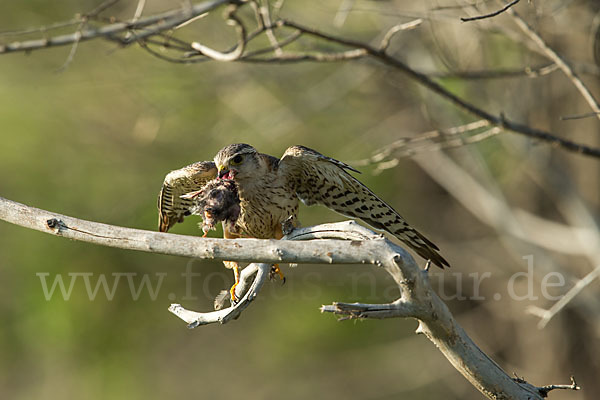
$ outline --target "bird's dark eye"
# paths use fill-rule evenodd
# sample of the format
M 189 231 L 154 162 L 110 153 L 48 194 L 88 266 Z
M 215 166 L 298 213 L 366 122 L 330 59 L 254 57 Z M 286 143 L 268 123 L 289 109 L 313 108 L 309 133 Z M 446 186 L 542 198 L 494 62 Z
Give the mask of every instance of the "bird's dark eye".
M 242 162 L 243 158 L 241 155 L 237 155 L 231 160 L 231 164 L 234 165 L 240 164 Z

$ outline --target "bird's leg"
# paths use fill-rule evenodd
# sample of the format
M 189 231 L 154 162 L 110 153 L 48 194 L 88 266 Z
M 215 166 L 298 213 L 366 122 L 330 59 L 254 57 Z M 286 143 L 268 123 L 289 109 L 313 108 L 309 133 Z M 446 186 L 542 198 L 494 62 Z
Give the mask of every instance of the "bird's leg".
M 240 270 L 239 266 L 237 262 L 227 261 L 223 261 L 224 264 L 226 268 L 233 269 L 235 282 L 231 288 L 230 291 L 231 300 L 234 304 L 235 303 L 239 300 L 235 293 L 235 290 L 240 280 Z
M 233 269 L 235 282 L 233 286 L 231 287 L 230 292 L 231 299 L 232 303 L 236 303 L 239 299 L 237 297 L 235 293 L 236 286 L 239 284 L 240 278 L 240 269 L 238 263 L 233 261 L 223 261 L 226 268 Z M 241 236 L 232 232 L 227 228 L 227 224 L 223 224 L 223 234 L 224 238 L 229 239 L 233 239 L 238 238 Z

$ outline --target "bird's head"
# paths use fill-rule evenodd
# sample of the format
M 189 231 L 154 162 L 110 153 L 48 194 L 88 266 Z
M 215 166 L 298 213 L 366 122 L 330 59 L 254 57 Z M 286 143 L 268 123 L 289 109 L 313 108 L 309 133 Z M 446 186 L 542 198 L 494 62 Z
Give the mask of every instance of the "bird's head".
M 258 152 L 252 146 L 245 144 L 233 144 L 225 147 L 216 154 L 214 161 L 218 169 L 218 179 L 228 179 L 238 181 L 242 181 L 254 178 L 259 167 Z

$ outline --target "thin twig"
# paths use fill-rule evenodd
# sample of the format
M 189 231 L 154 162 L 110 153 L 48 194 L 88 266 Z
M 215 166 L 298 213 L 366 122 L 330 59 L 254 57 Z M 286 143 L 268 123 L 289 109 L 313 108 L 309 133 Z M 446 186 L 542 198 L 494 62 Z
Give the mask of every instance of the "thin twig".
M 401 157 L 410 157 L 425 151 L 437 151 L 441 149 L 446 149 L 460 147 L 471 144 L 478 143 L 501 133 L 501 129 L 497 127 L 493 127 L 479 133 L 464 137 L 460 136 L 446 139 L 442 139 L 442 141 L 430 143 L 424 143 L 418 139 L 414 142 L 407 141 L 405 146 L 399 149 L 395 152 L 394 157 L 377 163 L 376 168 L 372 173 L 376 174 L 380 173 L 385 170 L 396 167 L 399 163 Z
M 381 41 L 380 46 L 380 50 L 385 51 L 389 46 L 391 40 L 395 34 L 399 32 L 408 30 L 413 29 L 420 25 L 424 21 L 421 19 L 416 19 L 407 23 L 396 25 L 389 29 L 386 33 Z
M 177 30 L 182 28 L 200 19 L 204 18 L 210 14 L 206 13 L 203 13 L 205 14 L 201 14 L 189 19 L 174 27 L 173 30 Z
M 146 0 L 139 0 L 135 11 L 132 20 L 134 22 L 136 22 L 141 16 L 145 7 Z
M 430 141 L 425 135 L 412 138 L 404 138 L 405 141 L 403 146 L 398 146 L 395 150 L 393 154 L 381 159 L 381 153 L 379 153 L 369 159 L 360 160 L 352 164 L 358 166 L 375 164 L 376 168 L 372 173 L 377 174 L 387 169 L 394 168 L 400 163 L 400 159 L 404 157 L 410 157 L 425 151 L 437 151 L 441 149 L 446 149 L 465 146 L 471 144 L 478 143 L 501 133 L 501 129 L 497 127 L 493 127 L 467 137 L 457 136 L 452 136 L 447 138 L 439 135 L 440 141 Z M 436 130 L 431 133 L 441 133 Z M 379 159 L 381 161 L 373 161 Z
M 177 58 L 166 55 L 159 52 L 153 49 L 144 41 L 137 42 L 142 49 L 146 51 L 153 56 L 161 60 L 173 63 L 184 64 L 193 64 L 201 62 L 205 62 L 211 59 L 203 55 L 202 58 Z
M 466 143 L 466 139 L 460 138 L 460 135 L 484 128 L 489 127 L 490 123 L 486 120 L 480 120 L 466 124 L 446 129 L 435 130 L 419 134 L 413 137 L 401 138 L 375 151 L 371 157 L 364 159 L 352 162 L 352 165 L 363 166 L 382 163 L 396 160 L 400 157 L 405 155 L 414 154 L 416 146 L 425 144 L 425 146 L 437 145 L 444 148 L 446 144 L 452 148 L 450 143 L 458 141 L 462 144 Z M 490 133 L 488 129 L 482 133 L 487 133 L 483 137 L 471 140 L 471 144 L 499 133 L 497 131 Z M 407 154 L 399 155 L 400 150 Z
M 551 74 L 560 68 L 555 63 L 540 66 L 520 68 L 495 70 L 456 71 L 442 72 L 431 72 L 423 73 L 432 78 L 457 79 L 473 80 L 500 79 L 525 77 L 532 78 L 539 78 Z
M 533 30 L 533 28 L 517 13 L 512 8 L 506 11 L 513 19 L 519 28 L 543 51 L 546 56 L 559 66 L 565 75 L 569 78 L 593 111 L 600 120 L 600 106 L 599 104 L 591 92 L 571 67 L 566 60 L 565 60 L 543 40 L 539 34 Z
M 334 62 L 345 61 L 367 57 L 369 53 L 363 49 L 354 49 L 345 51 L 324 53 L 320 52 L 286 52 L 280 56 L 264 57 L 243 57 L 243 61 L 255 63 L 271 63 L 275 64 L 294 63 L 305 61 L 328 62 Z
M 246 29 L 245 26 L 235 13 L 237 9 L 237 5 L 231 5 L 227 15 L 227 22 L 235 26 L 238 37 L 238 42 L 234 49 L 225 53 L 210 48 L 198 42 L 192 42 L 191 47 L 200 53 L 214 60 L 225 62 L 237 61 L 243 54 L 246 47 L 247 41 Z
M 72 45 L 66 60 L 65 61 L 62 66 L 57 69 L 57 72 L 62 72 L 66 70 L 73 60 L 75 56 L 79 44 L 81 39 L 81 31 L 88 21 L 82 21 L 82 22 L 77 29 L 75 33 L 75 40 Z
M 270 11 L 268 1 L 263 3 L 263 5 L 259 7 L 258 11 L 268 39 L 275 55 L 279 56 L 283 54 L 281 47 L 274 33 Z
M 137 22 L 140 18 L 142 14 L 145 7 L 145 0 L 138 0 L 138 5 L 137 3 L 136 9 L 132 18 L 131 21 L 133 23 Z M 126 33 L 125 40 L 129 40 L 133 34 L 131 31 Z
M 321 306 L 320 311 L 323 312 L 333 313 L 341 316 L 339 320 L 356 319 L 363 319 L 368 318 L 375 319 L 396 318 L 401 317 L 405 318 L 413 315 L 417 312 L 410 303 L 399 301 L 386 304 L 343 303 L 341 302 L 335 302 L 331 305 L 325 305 Z
M 581 389 L 577 384 L 573 375 L 569 378 L 571 379 L 571 384 L 569 385 L 549 385 L 538 388 L 539 393 L 543 396 L 541 397 L 547 397 L 548 393 L 553 390 L 559 389 L 570 390 L 574 390 L 576 391 Z
M 0 38 L 5 37 L 11 37 L 22 36 L 37 33 L 45 34 L 50 31 L 65 28 L 70 26 L 77 25 L 81 23 L 83 19 L 81 15 L 76 15 L 76 17 L 71 20 L 62 22 L 55 23 L 38 27 L 29 28 L 18 30 L 14 30 L 0 31 Z
M 561 116 L 560 119 L 561 120 L 572 120 L 583 119 L 597 116 L 600 113 L 596 112 L 592 112 L 590 113 L 582 114 L 565 116 Z
M 192 51 L 192 50 L 188 42 L 183 42 L 183 44 L 178 43 L 178 39 L 173 37 L 164 37 L 164 40 L 159 40 L 152 37 L 139 42 L 139 43 L 150 44 L 155 45 L 167 49 L 175 50 L 183 53 Z
M 520 2 L 520 0 L 514 0 L 509 3 L 503 7 L 503 8 L 491 13 L 473 17 L 461 17 L 460 19 L 464 22 L 480 20 L 494 17 L 506 11 L 513 6 Z
M 544 309 L 534 306 L 529 306 L 526 311 L 531 314 L 541 318 L 537 326 L 539 329 L 543 329 L 550 321 L 558 313 L 576 297 L 580 292 L 597 278 L 600 276 L 600 266 L 599 266 L 589 273 L 583 278 L 578 281 L 574 286 L 549 309 Z
M 81 40 L 81 32 L 87 25 L 90 20 L 95 18 L 102 12 L 106 10 L 116 4 L 120 0 L 106 0 L 98 6 L 91 11 L 82 15 L 81 18 L 81 22 L 74 33 L 75 39 L 72 45 L 69 53 L 65 61 L 62 66 L 57 69 L 57 72 L 61 72 L 67 69 L 73 60 L 77 51 L 79 44 Z
M 278 41 L 278 46 L 281 50 L 285 47 L 294 42 L 301 37 L 302 33 L 299 31 L 295 31 L 290 35 L 282 40 Z M 272 47 L 266 47 L 256 50 L 247 52 L 244 56 L 244 58 L 252 59 L 260 55 L 267 54 L 273 51 Z

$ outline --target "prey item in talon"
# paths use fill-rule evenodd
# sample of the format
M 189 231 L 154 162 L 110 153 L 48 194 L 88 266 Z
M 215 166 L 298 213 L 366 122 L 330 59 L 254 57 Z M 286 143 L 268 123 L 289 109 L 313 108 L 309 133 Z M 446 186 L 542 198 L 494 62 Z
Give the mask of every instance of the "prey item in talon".
M 201 215 L 203 219 L 202 229 L 206 237 L 209 230 L 214 230 L 217 223 L 223 221 L 223 223 L 228 225 L 228 230 L 233 231 L 240 212 L 240 201 L 236 184 L 232 180 L 216 179 L 207 183 L 201 190 L 188 193 L 180 197 L 186 199 L 190 199 L 194 202 L 190 210 L 193 215 Z

